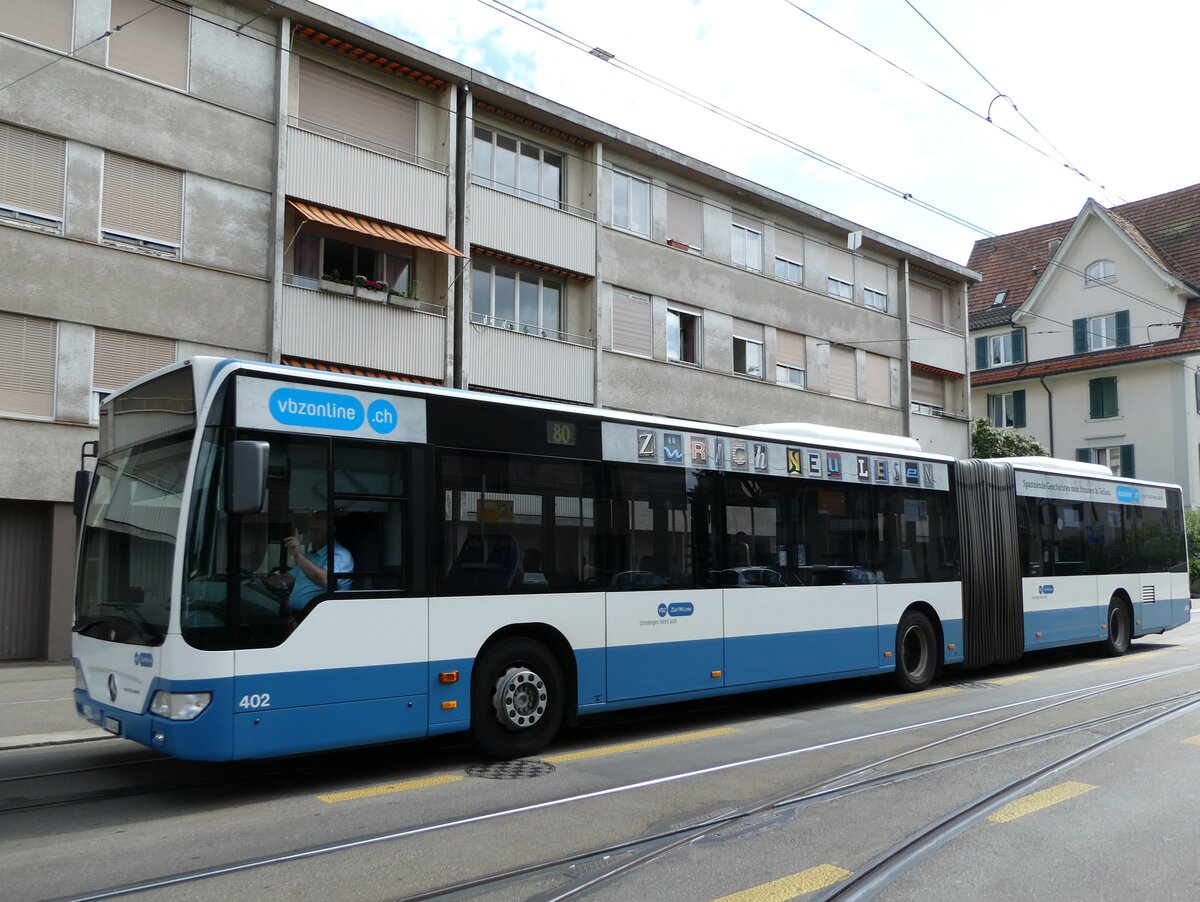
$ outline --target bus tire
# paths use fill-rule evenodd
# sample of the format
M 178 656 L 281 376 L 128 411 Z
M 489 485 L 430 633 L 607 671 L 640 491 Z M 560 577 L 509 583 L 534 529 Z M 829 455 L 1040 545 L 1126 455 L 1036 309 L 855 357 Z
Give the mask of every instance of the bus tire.
M 905 613 L 897 627 L 894 680 L 897 688 L 902 692 L 913 692 L 923 690 L 931 684 L 938 667 L 938 654 L 939 646 L 936 632 L 928 617 L 920 611 L 910 610 Z
M 1129 650 L 1131 642 L 1131 621 L 1129 608 L 1121 598 L 1113 597 L 1110 601 L 1107 614 L 1107 626 L 1105 638 L 1099 644 L 1099 649 L 1104 656 L 1111 657 L 1117 657 L 1122 656 Z
M 562 721 L 565 708 L 565 683 L 560 665 L 553 653 L 538 642 L 521 637 L 504 638 L 486 651 L 475 663 L 472 682 L 471 713 L 471 732 L 476 742 L 489 757 L 506 760 L 535 754 L 547 745 L 555 735 Z

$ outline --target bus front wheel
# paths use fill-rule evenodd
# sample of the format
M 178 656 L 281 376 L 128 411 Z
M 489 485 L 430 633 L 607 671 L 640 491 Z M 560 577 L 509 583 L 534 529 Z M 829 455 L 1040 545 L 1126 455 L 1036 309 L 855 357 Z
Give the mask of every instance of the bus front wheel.
M 932 624 L 927 616 L 919 611 L 912 610 L 905 613 L 897 627 L 896 650 L 896 663 L 894 679 L 898 689 L 903 692 L 919 691 L 928 687 L 932 681 L 938 665 L 938 640 Z
M 1124 655 L 1129 649 L 1131 642 L 1131 627 L 1129 610 L 1121 599 L 1115 597 L 1110 600 L 1108 610 L 1106 635 L 1100 644 L 1100 650 L 1105 656 L 1116 657 Z
M 564 711 L 564 682 L 560 665 L 554 655 L 544 646 L 530 639 L 512 637 L 500 641 L 485 652 L 476 662 L 472 681 L 471 730 L 474 739 L 486 754 L 497 759 L 506 760 L 535 754 L 550 742 L 560 726 Z

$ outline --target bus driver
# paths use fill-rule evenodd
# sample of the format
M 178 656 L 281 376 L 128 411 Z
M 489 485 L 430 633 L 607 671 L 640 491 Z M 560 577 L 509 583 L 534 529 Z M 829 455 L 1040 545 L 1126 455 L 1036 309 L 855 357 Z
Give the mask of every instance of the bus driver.
M 272 587 L 290 590 L 285 602 L 289 612 L 298 619 L 303 617 L 310 602 L 327 589 L 328 549 L 331 541 L 333 548 L 333 569 L 335 573 L 350 573 L 354 567 L 354 561 L 350 552 L 334 540 L 327 514 L 323 511 L 316 511 L 309 520 L 310 552 L 304 554 L 297 529 L 283 541 L 284 548 L 290 553 L 296 564 L 289 572 L 278 572 L 271 574 L 267 581 Z M 337 579 L 337 588 L 344 591 L 350 588 L 351 578 Z

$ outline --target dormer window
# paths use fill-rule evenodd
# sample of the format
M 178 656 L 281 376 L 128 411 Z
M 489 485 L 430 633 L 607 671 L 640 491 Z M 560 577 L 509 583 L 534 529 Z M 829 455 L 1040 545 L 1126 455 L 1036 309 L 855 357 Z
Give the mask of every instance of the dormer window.
M 991 306 L 993 307 L 1001 306 L 1005 301 L 1009 291 L 1005 289 L 997 292 Z
M 1111 284 L 1117 281 L 1115 266 L 1114 262 L 1110 260 L 1099 260 L 1089 265 L 1085 271 L 1085 287 L 1090 287 L 1102 284 Z

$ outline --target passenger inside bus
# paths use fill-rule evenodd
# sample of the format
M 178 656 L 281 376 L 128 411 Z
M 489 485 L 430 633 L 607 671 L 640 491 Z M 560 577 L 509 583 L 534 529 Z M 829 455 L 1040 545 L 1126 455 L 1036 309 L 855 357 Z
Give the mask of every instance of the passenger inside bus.
M 286 586 L 288 591 L 285 603 L 288 610 L 297 620 L 304 618 L 313 599 L 327 591 L 329 548 L 331 542 L 333 547 L 333 568 L 336 573 L 348 573 L 354 571 L 354 561 L 350 552 L 335 539 L 325 511 L 315 511 L 308 522 L 310 548 L 306 555 L 297 529 L 282 543 L 296 564 L 290 571 L 272 573 L 266 582 L 273 587 Z M 337 579 L 337 589 L 344 591 L 350 588 L 351 578 Z

